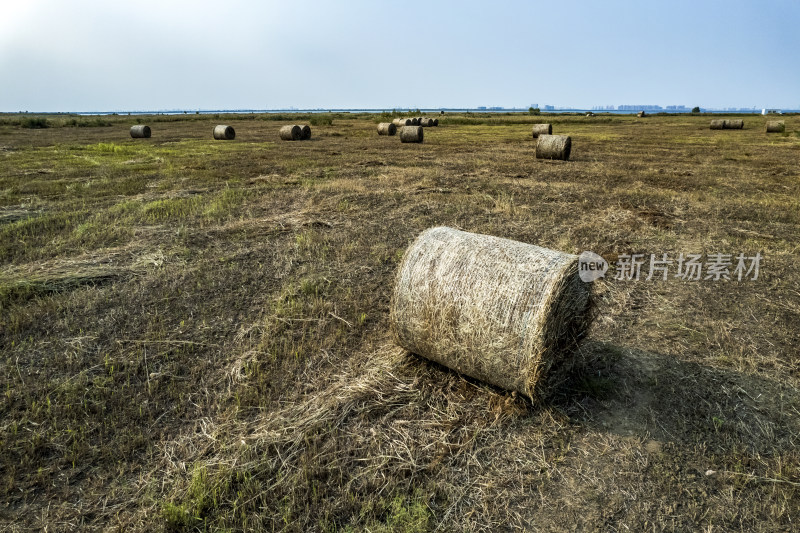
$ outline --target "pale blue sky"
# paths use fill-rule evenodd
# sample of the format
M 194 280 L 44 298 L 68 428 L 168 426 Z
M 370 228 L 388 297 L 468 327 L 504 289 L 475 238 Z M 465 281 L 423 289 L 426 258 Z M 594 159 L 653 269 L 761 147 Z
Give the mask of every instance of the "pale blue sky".
M 796 0 L 736 1 L 532 1 L 528 2 L 414 1 L 216 1 L 0 0 L 0 111 L 42 111 L 279 108 L 349 108 L 527 106 L 531 104 L 585 107 L 622 104 L 697 105 L 704 107 L 759 107 L 800 108 L 800 2 Z

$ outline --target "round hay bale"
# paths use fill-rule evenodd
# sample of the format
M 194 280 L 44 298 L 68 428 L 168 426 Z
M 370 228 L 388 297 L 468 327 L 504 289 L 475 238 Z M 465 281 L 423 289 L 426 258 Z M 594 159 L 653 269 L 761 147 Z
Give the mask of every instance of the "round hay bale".
M 645 112 L 646 111 L 641 111 L 637 113 L 637 117 L 640 118 L 646 117 L 647 116 Z
M 288 141 L 292 141 L 301 140 L 302 136 L 302 130 L 300 126 L 296 125 L 287 125 L 281 127 L 279 131 L 279 135 L 281 140 Z
M 135 125 L 130 128 L 130 136 L 133 138 L 151 138 L 151 128 L 146 125 Z
M 717 119 L 711 121 L 710 125 L 710 129 L 715 130 L 719 130 L 724 129 L 724 126 L 725 120 Z
M 727 119 L 723 121 L 723 129 L 743 129 L 743 119 Z
M 537 159 L 545 159 L 568 160 L 571 152 L 571 137 L 563 135 L 557 135 L 541 134 L 538 138 L 535 154 Z
M 533 124 L 532 135 L 534 139 L 538 138 L 541 135 L 552 135 L 552 124 Z
M 378 134 L 381 135 L 394 136 L 396 133 L 396 125 L 393 123 L 380 123 L 377 128 Z
M 424 128 L 420 126 L 403 126 L 400 131 L 400 139 L 402 143 L 422 143 L 424 136 Z
M 401 128 L 405 126 L 412 126 L 411 119 L 405 118 L 398 118 L 394 120 L 395 124 L 398 128 Z
M 213 138 L 217 140 L 233 140 L 235 137 L 235 131 L 233 127 L 225 125 L 218 125 L 214 127 L 213 134 Z
M 439 122 L 438 118 L 434 118 L 433 121 L 433 127 L 438 127 L 439 123 Z
M 545 396 L 562 379 L 575 360 L 575 348 L 585 334 L 593 316 L 589 286 L 580 279 L 577 256 L 507 239 L 465 232 L 447 227 L 436 227 L 424 231 L 406 251 L 397 275 L 390 310 L 390 320 L 393 336 L 401 347 L 467 375 L 506 389 L 519 392 L 532 399 Z
M 785 130 L 785 123 L 782 121 L 768 121 L 766 124 L 766 133 L 783 133 Z
M 311 137 L 311 131 L 310 126 L 306 125 L 302 125 L 300 126 L 301 130 L 301 135 L 300 140 L 309 140 Z
M 418 126 L 420 125 L 420 121 L 418 117 L 413 117 L 410 119 L 411 123 L 410 125 L 414 126 Z

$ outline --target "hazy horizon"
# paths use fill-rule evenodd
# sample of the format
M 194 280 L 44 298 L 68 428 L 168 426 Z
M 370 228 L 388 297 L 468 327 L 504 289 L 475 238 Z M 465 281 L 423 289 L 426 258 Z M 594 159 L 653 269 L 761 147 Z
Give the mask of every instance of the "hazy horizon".
M 800 37 L 793 27 L 800 19 L 800 3 L 782 0 L 761 4 L 746 2 L 673 2 L 642 5 L 632 2 L 574 2 L 567 8 L 543 2 L 507 2 L 488 5 L 475 2 L 376 4 L 359 0 L 343 7 L 328 1 L 307 5 L 272 2 L 153 2 L 110 4 L 93 0 L 63 3 L 52 0 L 35 0 L 23 3 L 5 3 L 0 14 L 0 68 L 5 82 L 0 90 L 0 112 L 125 111 L 244 109 L 427 109 L 490 106 L 525 108 L 532 104 L 583 109 L 607 105 L 679 105 L 708 108 L 800 108 L 800 64 L 794 53 L 800 46 Z

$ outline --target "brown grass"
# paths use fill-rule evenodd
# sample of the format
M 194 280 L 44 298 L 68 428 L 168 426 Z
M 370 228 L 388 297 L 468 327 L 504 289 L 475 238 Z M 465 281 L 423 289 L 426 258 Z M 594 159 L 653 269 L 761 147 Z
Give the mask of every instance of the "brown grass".
M 792 134 L 764 135 L 763 117 L 744 117 L 745 128 L 731 136 L 708 130 L 708 116 L 547 117 L 557 131 L 568 131 L 577 145 L 568 163 L 535 159 L 529 131 L 542 116 L 447 114 L 426 143 L 412 147 L 375 135 L 376 115 L 337 115 L 332 125 L 316 127 L 312 142 L 281 143 L 275 127 L 307 121 L 308 116 L 143 117 L 158 133 L 146 144 L 129 136 L 131 117 L 110 117 L 111 127 L 26 129 L 0 120 L 0 491 L 0 530 L 7 531 L 637 531 L 792 531 L 800 519 L 800 362 L 800 304 L 797 237 L 800 232 L 799 136 Z M 403 252 L 420 232 L 439 224 L 576 254 L 591 249 L 612 262 L 625 253 L 761 253 L 764 258 L 757 281 L 600 281 L 595 285 L 599 314 L 581 347 L 581 363 L 547 402 L 534 403 L 393 347 L 389 330 L 390 297 Z M 220 121 L 236 128 L 238 142 L 216 143 L 207 134 Z M 798 131 L 799 117 L 786 115 L 787 131 Z

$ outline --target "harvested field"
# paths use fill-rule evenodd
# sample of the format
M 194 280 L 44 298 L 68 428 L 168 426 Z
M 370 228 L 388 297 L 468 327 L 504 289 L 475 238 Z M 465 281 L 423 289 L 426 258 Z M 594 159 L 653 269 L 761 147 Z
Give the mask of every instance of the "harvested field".
M 744 116 L 744 129 L 729 134 L 709 129 L 709 116 L 582 116 L 449 113 L 413 147 L 376 135 L 376 126 L 392 116 L 333 113 L 331 125 L 316 126 L 309 142 L 281 142 L 279 126 L 309 123 L 309 114 L 106 117 L 112 126 L 28 129 L 0 116 L 0 339 L 3 398 L 0 409 L 0 530 L 7 531 L 561 531 L 792 531 L 800 519 L 800 278 L 797 237 L 800 233 L 800 116 L 782 116 L 787 132 L 765 135 L 763 118 Z M 567 382 L 548 401 L 536 402 L 459 374 L 393 346 L 389 323 L 390 297 L 403 252 L 423 230 L 442 225 L 576 254 L 588 249 L 608 259 L 613 269 L 593 286 L 598 313 Z M 725 254 L 763 257 L 757 280 L 645 279 L 651 254 Z M 536 160 L 531 126 L 546 120 L 574 141 L 569 161 Z M 641 280 L 614 280 L 614 265 L 628 254 L 647 254 Z M 236 142 L 215 142 L 208 133 L 220 122 L 236 129 Z M 146 142 L 129 137 L 134 120 L 149 123 L 157 133 Z

